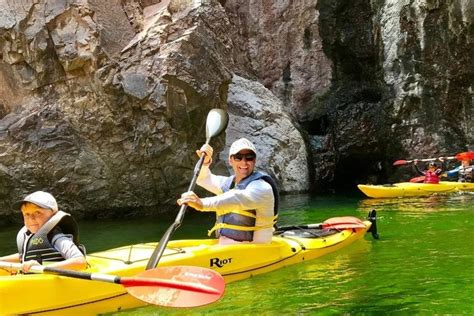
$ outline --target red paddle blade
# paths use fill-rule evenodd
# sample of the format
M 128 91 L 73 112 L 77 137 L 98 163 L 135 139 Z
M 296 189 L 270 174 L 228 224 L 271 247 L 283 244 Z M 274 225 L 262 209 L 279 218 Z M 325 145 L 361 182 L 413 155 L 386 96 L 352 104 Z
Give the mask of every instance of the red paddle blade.
M 172 307 L 192 307 L 204 305 L 212 303 L 220 299 L 224 292 L 225 286 L 225 282 L 222 276 L 217 272 L 213 270 L 199 267 L 189 266 L 173 266 L 169 267 L 163 267 L 147 270 L 137 275 L 137 278 L 122 278 L 122 283 L 126 288 L 129 294 L 145 302 L 156 305 Z M 150 280 L 143 283 L 144 279 Z
M 419 183 L 424 182 L 425 178 L 425 176 L 418 176 L 420 177 L 415 177 L 410 179 L 409 182 L 415 183 Z
M 394 162 L 393 165 L 395 166 L 399 165 L 403 165 L 407 164 L 407 161 L 405 160 L 398 160 Z
M 464 160 L 474 160 L 474 152 L 462 152 L 464 153 L 459 153 L 455 156 L 456 158 L 457 159 L 461 161 Z
M 355 217 L 349 216 L 345 216 L 343 217 L 337 217 L 331 218 L 323 222 L 322 225 L 323 228 L 348 229 L 355 228 L 366 228 L 367 226 L 359 219 Z

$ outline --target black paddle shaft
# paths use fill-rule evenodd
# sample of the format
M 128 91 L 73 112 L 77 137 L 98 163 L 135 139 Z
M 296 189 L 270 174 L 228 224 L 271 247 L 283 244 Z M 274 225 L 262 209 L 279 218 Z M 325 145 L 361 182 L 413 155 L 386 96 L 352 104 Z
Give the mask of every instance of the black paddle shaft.
M 187 204 L 183 204 L 180 209 L 174 222 L 168 229 L 161 239 L 158 245 L 154 250 L 147 264 L 146 269 L 147 270 L 156 268 L 160 259 L 162 256 L 169 240 L 171 236 L 177 228 L 179 228 L 182 222 L 187 208 Z M 194 188 L 205 158 L 205 154 L 202 154 L 196 165 L 194 169 L 194 175 L 187 191 L 192 191 Z
M 72 270 L 66 270 L 58 268 L 45 266 L 42 269 L 44 273 L 57 275 L 86 280 L 93 280 L 107 282 L 112 283 L 121 284 L 121 277 L 112 275 L 108 275 L 97 273 L 90 273 Z
M 52 267 L 47 267 L 46 265 L 43 270 L 45 273 L 59 275 L 66 276 L 74 278 L 89 280 L 92 280 L 91 275 L 90 273 L 82 272 L 71 270 L 65 270 Z

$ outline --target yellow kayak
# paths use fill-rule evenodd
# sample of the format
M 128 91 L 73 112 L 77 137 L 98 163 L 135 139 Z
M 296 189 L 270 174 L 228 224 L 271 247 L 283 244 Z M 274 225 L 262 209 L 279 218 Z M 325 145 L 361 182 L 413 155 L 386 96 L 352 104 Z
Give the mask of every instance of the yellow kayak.
M 213 269 L 221 274 L 228 283 L 271 271 L 300 262 L 317 258 L 347 246 L 364 236 L 369 229 L 374 230 L 376 226 L 374 220 L 360 221 L 360 226 L 341 228 L 345 225 L 325 226 L 321 224 L 290 227 L 274 236 L 271 244 L 242 244 L 218 245 L 216 239 L 170 241 L 159 263 L 159 267 L 189 265 Z M 28 314 L 33 315 L 92 315 L 123 310 L 145 305 L 145 303 L 131 296 L 121 285 L 46 274 L 23 274 L 11 275 L 5 270 L 0 269 L 0 315 Z M 145 270 L 148 260 L 158 243 L 146 243 L 126 246 L 86 255 L 90 266 L 87 272 L 97 272 L 122 276 L 133 276 Z M 316 225 L 320 228 L 312 228 Z
M 367 196 L 373 198 L 384 198 L 405 197 L 428 196 L 435 194 L 445 194 L 463 191 L 474 192 L 474 183 L 466 183 L 442 181 L 437 184 L 404 182 L 392 184 L 380 185 L 358 185 L 358 188 Z

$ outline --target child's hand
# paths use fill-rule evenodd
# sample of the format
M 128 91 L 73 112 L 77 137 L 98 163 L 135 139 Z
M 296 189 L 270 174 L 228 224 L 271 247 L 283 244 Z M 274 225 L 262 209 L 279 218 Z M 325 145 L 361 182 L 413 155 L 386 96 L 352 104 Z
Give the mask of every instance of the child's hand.
M 40 263 L 38 261 L 34 260 L 29 260 L 31 261 L 27 261 L 23 263 L 22 264 L 22 271 L 26 273 L 26 272 L 30 272 L 28 271 L 30 270 L 32 266 L 36 265 L 40 265 Z

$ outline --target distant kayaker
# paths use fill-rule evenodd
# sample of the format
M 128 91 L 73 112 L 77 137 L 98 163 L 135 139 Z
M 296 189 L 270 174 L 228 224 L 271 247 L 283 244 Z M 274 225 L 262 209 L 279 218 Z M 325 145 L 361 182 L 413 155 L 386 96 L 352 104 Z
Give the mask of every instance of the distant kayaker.
M 220 244 L 224 244 L 240 242 L 267 243 L 271 242 L 277 216 L 279 199 L 278 191 L 275 181 L 267 174 L 254 170 L 256 162 L 257 154 L 254 144 L 244 137 L 235 141 L 230 147 L 228 160 L 235 174 L 229 177 L 214 175 L 209 168 L 212 162 L 213 148 L 205 143 L 197 152 L 199 156 L 205 154 L 204 162 L 196 183 L 217 196 L 200 199 L 194 192 L 184 192 L 178 201 L 179 205 L 185 204 L 199 211 L 211 211 L 216 212 L 217 219 L 214 227 L 208 233 L 215 231 Z
M 470 164 L 472 163 L 470 159 L 465 159 L 461 161 L 461 165 L 456 168 L 450 170 L 445 174 L 449 177 L 458 177 L 458 182 L 474 182 L 474 166 Z
M 22 262 L 22 272 L 28 272 L 33 265 L 39 265 L 43 262 L 53 262 L 47 266 L 66 269 L 79 270 L 87 268 L 87 264 L 84 252 L 83 246 L 78 244 L 77 224 L 73 218 L 69 214 L 59 210 L 58 205 L 55 198 L 49 193 L 41 191 L 37 191 L 23 198 L 18 204 L 23 216 L 25 226 L 17 233 L 17 243 L 18 253 L 7 256 L 0 257 L 0 261 L 17 262 Z
M 440 176 L 443 172 L 445 168 L 444 165 L 444 159 L 440 158 L 441 163 L 441 167 L 438 167 L 436 163 L 434 162 L 429 162 L 428 167 L 429 168 L 425 171 L 420 170 L 418 166 L 418 160 L 415 159 L 413 164 L 415 171 L 421 175 L 425 176 L 424 177 L 423 183 L 425 183 L 438 184 L 440 180 Z

